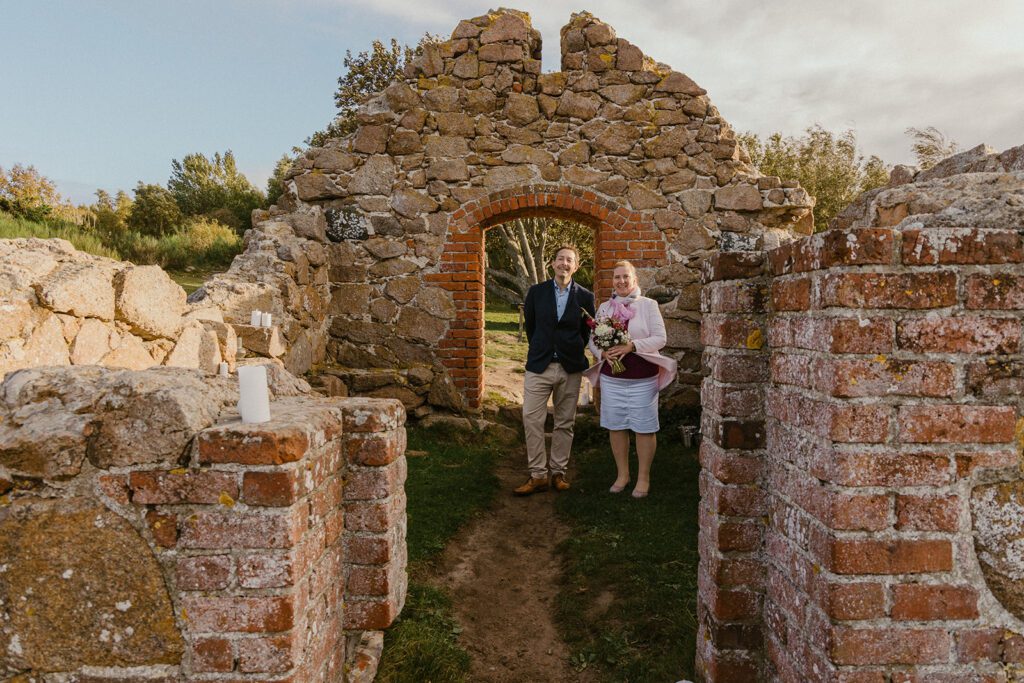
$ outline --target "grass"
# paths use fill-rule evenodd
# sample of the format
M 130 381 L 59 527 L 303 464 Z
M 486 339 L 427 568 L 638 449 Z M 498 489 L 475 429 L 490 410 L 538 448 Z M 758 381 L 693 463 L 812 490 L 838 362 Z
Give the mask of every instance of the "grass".
M 493 298 L 485 301 L 485 331 L 506 332 L 517 333 L 519 328 L 518 324 L 519 318 L 518 310 L 509 303 Z
M 57 219 L 48 219 L 42 222 L 0 211 L 0 239 L 37 237 L 44 239 L 59 238 L 67 240 L 79 251 L 118 260 L 125 260 L 139 265 L 156 264 L 167 270 L 183 271 L 190 269 L 208 273 L 225 271 L 243 246 L 242 239 L 230 228 L 200 217 L 192 219 L 175 232 L 158 237 L 145 235 L 125 229 L 115 234 L 106 234 Z M 201 284 L 201 280 L 190 288 L 195 289 Z M 189 286 L 179 282 L 189 291 Z
M 685 449 L 669 432 L 663 430 L 652 472 L 651 496 L 643 500 L 633 500 L 627 493 L 612 495 L 606 491 L 617 475 L 604 430 L 580 424 L 574 446 L 574 457 L 578 469 L 572 490 L 558 499 L 558 511 L 574 531 L 562 549 L 566 557 L 566 584 L 559 598 L 557 616 L 577 670 L 594 669 L 604 681 L 675 681 L 692 676 L 695 654 L 698 547 L 698 465 L 695 449 Z M 635 454 L 632 465 L 635 478 Z
M 443 591 L 426 583 L 424 577 L 447 543 L 461 527 L 491 504 L 499 483 L 493 471 L 499 454 L 505 446 L 492 439 L 439 426 L 427 429 L 413 427 L 408 430 L 408 450 L 426 451 L 429 455 L 409 458 L 409 472 L 406 484 L 410 583 L 407 603 L 397 622 L 386 632 L 384 650 L 376 680 L 382 683 L 404 683 L 408 681 L 427 683 L 453 683 L 466 680 L 470 664 L 469 656 L 457 643 L 459 628 L 453 616 L 450 597 Z
M 196 269 L 191 271 L 177 270 L 168 270 L 168 275 L 189 294 L 196 290 L 212 275 L 223 271 L 218 269 L 212 270 Z
M 120 256 L 117 251 L 107 247 L 96 236 L 83 231 L 75 226 L 52 225 L 29 220 L 0 211 L 0 239 L 28 238 L 35 237 L 44 239 L 59 238 L 69 241 L 77 250 L 82 251 L 95 255 L 119 260 Z

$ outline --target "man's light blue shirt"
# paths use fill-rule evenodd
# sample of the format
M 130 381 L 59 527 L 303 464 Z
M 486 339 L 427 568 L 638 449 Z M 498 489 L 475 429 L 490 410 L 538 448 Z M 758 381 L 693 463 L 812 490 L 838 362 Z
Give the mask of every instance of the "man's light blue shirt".
M 556 320 L 560 320 L 565 311 L 569 296 L 570 289 L 572 285 L 572 279 L 564 290 L 559 288 L 557 280 L 553 279 L 555 291 L 556 309 Z M 553 353 L 553 359 L 557 359 L 557 353 Z
M 572 279 L 564 290 L 559 288 L 557 280 L 553 279 L 555 289 L 556 311 L 557 319 L 560 320 L 564 313 L 568 301 L 570 289 L 572 285 Z

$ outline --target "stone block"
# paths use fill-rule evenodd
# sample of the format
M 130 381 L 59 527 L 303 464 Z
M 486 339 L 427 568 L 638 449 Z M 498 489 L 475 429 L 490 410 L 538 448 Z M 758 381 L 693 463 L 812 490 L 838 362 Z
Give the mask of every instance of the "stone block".
M 94 317 L 109 321 L 115 318 L 115 298 L 113 284 L 115 271 L 113 267 L 105 264 L 83 263 L 66 263 L 49 272 L 42 280 L 32 286 L 41 304 L 55 312 L 66 313 L 79 317 Z
M 278 326 L 267 327 L 257 327 L 239 324 L 234 326 L 239 339 L 246 350 L 259 355 L 275 358 L 282 356 L 287 348 L 281 338 Z
M 127 324 L 133 333 L 145 339 L 160 337 L 174 338 L 181 324 L 181 316 L 186 312 L 186 295 L 183 289 L 176 283 L 158 266 L 134 266 L 123 269 L 116 274 L 113 281 L 116 300 L 116 312 L 118 320 Z
M 82 667 L 135 667 L 179 664 L 185 647 L 160 566 L 146 542 L 127 521 L 99 505 L 78 497 L 60 500 L 15 503 L 16 514 L 6 515 L 0 523 L 0 550 L 5 562 L 4 580 L 0 584 L 0 601 L 8 607 L 0 642 L 6 664 L 14 670 L 74 671 Z

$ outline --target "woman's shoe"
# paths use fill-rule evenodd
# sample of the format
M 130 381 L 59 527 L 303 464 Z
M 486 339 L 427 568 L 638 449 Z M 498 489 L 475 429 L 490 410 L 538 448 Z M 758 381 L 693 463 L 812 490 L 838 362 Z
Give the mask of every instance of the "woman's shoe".
M 623 485 L 614 484 L 609 488 L 609 492 L 615 494 L 621 493 L 629 483 L 628 479 Z
M 649 492 L 648 490 L 640 490 L 639 488 L 635 488 L 632 492 L 631 496 L 638 499 L 647 497 Z

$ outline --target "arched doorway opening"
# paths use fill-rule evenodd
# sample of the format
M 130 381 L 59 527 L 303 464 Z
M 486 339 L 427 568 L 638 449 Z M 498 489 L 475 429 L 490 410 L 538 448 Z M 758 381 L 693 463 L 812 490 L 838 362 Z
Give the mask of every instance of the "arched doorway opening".
M 630 259 L 639 268 L 659 266 L 666 261 L 666 247 L 662 233 L 642 213 L 628 209 L 584 189 L 564 186 L 527 186 L 520 189 L 497 192 L 469 202 L 451 214 L 447 239 L 441 258 L 439 272 L 425 276 L 426 281 L 451 292 L 458 313 L 438 345 L 438 355 L 464 399 L 465 406 L 472 410 L 480 409 L 484 390 L 484 315 L 485 293 L 484 260 L 484 232 L 495 226 L 523 216 L 563 218 L 591 228 L 593 232 L 595 294 L 599 300 L 609 295 L 610 268 L 619 259 Z
M 519 216 L 484 231 L 484 270 L 485 294 L 484 317 L 484 404 L 494 406 L 522 403 L 525 366 L 528 344 L 524 325 L 523 302 L 529 288 L 552 277 L 550 265 L 559 247 L 572 246 L 579 254 L 580 267 L 573 280 L 587 289 L 592 289 L 595 269 L 594 252 L 594 228 L 563 217 Z

